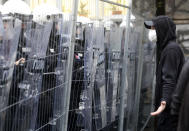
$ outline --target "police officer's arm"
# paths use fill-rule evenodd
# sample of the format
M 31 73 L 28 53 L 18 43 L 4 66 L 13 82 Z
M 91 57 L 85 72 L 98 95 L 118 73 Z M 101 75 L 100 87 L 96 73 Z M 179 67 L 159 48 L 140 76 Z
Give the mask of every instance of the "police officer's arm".
M 180 61 L 179 55 L 177 53 L 174 49 L 170 49 L 163 58 L 164 58 L 163 62 L 162 73 L 162 97 L 160 106 L 156 112 L 151 113 L 152 116 L 158 115 L 162 112 L 163 112 L 167 105 L 168 106 L 169 106 L 171 101 L 172 95 L 176 87 L 177 79 L 178 69 Z

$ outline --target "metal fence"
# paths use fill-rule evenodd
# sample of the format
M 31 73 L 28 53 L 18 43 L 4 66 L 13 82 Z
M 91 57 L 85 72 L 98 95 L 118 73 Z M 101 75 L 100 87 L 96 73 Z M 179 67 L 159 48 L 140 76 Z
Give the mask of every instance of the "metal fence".
M 66 120 L 66 105 L 68 104 L 65 98 L 67 97 L 65 92 L 69 85 L 70 70 L 72 70 L 68 65 L 72 65 L 71 54 L 71 45 L 72 32 L 74 25 L 71 18 L 66 18 L 61 14 L 55 14 L 49 15 L 39 11 L 37 17 L 34 10 L 33 15 L 16 14 L 18 13 L 3 15 L 0 17 L 1 35 L 1 89 L 0 102 L 1 100 L 0 113 L 0 131 L 47 131 L 64 130 L 63 122 Z
M 139 121 L 145 117 L 140 115 L 144 108 L 139 108 L 142 91 L 142 82 L 149 78 L 153 81 L 153 74 L 144 80 L 142 76 L 148 76 L 152 72 L 143 71 L 147 68 L 154 66 L 152 60 L 153 51 L 154 47 L 148 44 L 144 44 L 147 40 L 145 33 L 147 32 L 143 27 L 143 18 L 136 15 L 133 19 L 131 16 L 132 1 L 131 0 L 125 5 L 105 0 L 98 1 L 98 4 L 104 7 L 111 5 L 115 8 L 114 13 L 106 11 L 106 15 L 101 15 L 104 17 L 98 17 L 98 15 L 89 22 L 85 23 L 81 22 L 77 22 L 79 0 L 73 0 L 72 8 L 72 12 L 69 17 L 65 17 L 62 13 L 58 14 L 46 14 L 36 15 L 34 10 L 33 15 L 13 14 L 4 15 L 0 17 L 0 60 L 0 77 L 1 81 L 0 86 L 0 131 L 96 131 L 121 131 L 125 130 L 130 131 L 137 130 L 141 130 L 147 120 L 143 123 Z M 124 15 L 116 15 L 121 7 Z M 147 88 L 153 92 L 152 87 L 152 83 L 149 83 Z M 35 11 L 40 14 L 40 10 Z M 149 106 L 151 104 L 151 96 Z M 99 7 L 96 12 L 98 13 Z

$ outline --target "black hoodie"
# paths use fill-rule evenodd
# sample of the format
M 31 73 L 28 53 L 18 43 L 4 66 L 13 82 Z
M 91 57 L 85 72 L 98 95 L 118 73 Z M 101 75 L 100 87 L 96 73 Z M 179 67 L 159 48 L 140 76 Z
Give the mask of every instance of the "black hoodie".
M 172 95 L 176 87 L 177 81 L 178 78 L 181 70 L 184 63 L 184 56 L 182 51 L 178 44 L 176 42 L 176 26 L 170 18 L 166 16 L 159 16 L 152 20 L 153 21 L 157 36 L 157 60 L 156 79 L 156 84 L 155 103 L 156 109 L 158 108 L 161 102 L 162 101 L 166 101 L 167 105 L 165 112 L 170 110 L 169 109 L 172 96 Z
M 173 96 L 171 106 L 171 114 L 174 115 L 179 115 L 178 130 L 179 131 L 189 131 L 189 123 L 188 125 L 189 117 L 189 106 L 188 102 L 189 98 L 189 79 L 188 81 L 189 73 L 189 61 L 187 61 L 187 62 L 184 66 L 181 72 L 178 82 L 177 87 Z

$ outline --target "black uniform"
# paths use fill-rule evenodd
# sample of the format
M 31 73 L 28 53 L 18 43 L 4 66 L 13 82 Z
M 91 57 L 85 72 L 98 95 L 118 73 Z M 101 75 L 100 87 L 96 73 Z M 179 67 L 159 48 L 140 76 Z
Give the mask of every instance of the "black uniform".
M 157 35 L 157 60 L 156 79 L 156 83 L 155 102 L 155 106 L 156 110 L 157 110 L 161 103 L 161 101 L 166 101 L 166 108 L 157 118 L 157 131 L 172 131 L 176 130 L 177 124 L 177 117 L 171 115 L 170 112 L 170 104 L 172 96 L 173 93 L 176 87 L 177 81 L 183 65 L 184 63 L 184 56 L 182 51 L 178 44 L 176 42 L 176 26 L 171 19 L 165 16 L 159 16 L 153 20 Z

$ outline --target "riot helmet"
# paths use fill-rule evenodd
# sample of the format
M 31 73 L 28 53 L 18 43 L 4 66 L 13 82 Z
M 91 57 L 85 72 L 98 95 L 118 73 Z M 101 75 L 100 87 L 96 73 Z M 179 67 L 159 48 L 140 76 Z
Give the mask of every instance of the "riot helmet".
M 2 14 L 3 6 L 3 5 L 0 5 L 0 11 Z
M 33 16 L 32 15 L 31 10 L 28 4 L 21 0 L 8 0 L 3 6 L 2 12 L 3 16 L 10 15 L 16 19 L 16 18 L 20 20 L 21 20 L 22 24 L 21 25 L 21 31 L 19 39 L 17 55 L 17 59 L 21 59 L 20 60 L 26 57 L 25 54 L 28 52 L 25 46 L 26 46 L 26 42 L 25 33 L 26 32 L 31 29 L 32 21 Z
M 30 9 L 29 5 L 27 5 L 24 1 L 20 0 L 8 0 L 3 6 L 2 10 L 2 14 L 4 15 L 11 14 L 16 18 L 20 19 L 23 22 L 21 23 L 25 23 L 32 20 L 33 16 L 32 15 L 31 9 Z M 24 26 L 23 24 L 22 26 Z
M 53 24 L 52 30 L 55 35 L 60 35 L 61 29 L 62 31 L 63 14 L 60 10 L 59 12 L 59 9 L 51 5 L 47 4 L 42 4 L 40 5 L 33 10 L 33 14 L 34 18 L 33 17 L 34 22 L 38 23 L 39 24 L 43 24 L 47 22 L 52 22 Z
M 3 6 L 2 14 L 7 14 L 12 13 L 12 14 L 16 13 L 20 14 L 31 15 L 31 10 L 29 6 L 30 5 L 27 5 L 24 1 L 20 0 L 8 0 Z
M 51 18 L 56 18 L 54 19 L 59 18 L 57 17 L 61 15 L 59 14 L 63 14 L 59 11 L 59 9 L 48 4 L 42 4 L 40 5 L 35 8 L 34 7 L 33 14 L 34 18 L 32 19 L 37 23 L 42 24 L 46 22 L 52 21 Z

